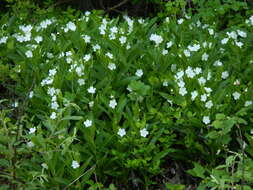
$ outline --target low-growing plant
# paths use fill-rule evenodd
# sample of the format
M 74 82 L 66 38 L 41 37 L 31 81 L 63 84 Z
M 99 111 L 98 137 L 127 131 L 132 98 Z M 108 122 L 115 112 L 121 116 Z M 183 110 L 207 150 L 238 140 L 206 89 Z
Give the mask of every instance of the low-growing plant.
M 0 65 L 4 74 L 0 79 L 4 98 L 8 100 L 1 107 L 1 131 L 3 135 L 1 145 L 9 150 L 0 153 L 2 174 L 7 180 L 2 189 L 94 189 L 162 189 L 169 188 L 180 189 L 197 182 L 203 188 L 223 189 L 236 186 L 241 188 L 240 182 L 251 183 L 250 174 L 245 175 L 241 171 L 250 171 L 252 163 L 251 141 L 253 108 L 252 101 L 253 93 L 251 73 L 253 69 L 252 40 L 253 17 L 249 16 L 239 24 L 221 31 L 214 19 L 211 23 L 201 20 L 197 15 L 192 18 L 188 16 L 177 19 L 168 17 L 158 24 L 156 19 L 136 19 L 125 16 L 121 18 L 109 19 L 98 12 L 79 14 L 74 14 L 69 10 L 61 15 L 45 18 L 39 14 L 27 20 L 15 18 L 2 17 L 0 35 Z M 178 172 L 183 175 L 173 178 Z M 246 170 L 245 162 L 249 163 Z

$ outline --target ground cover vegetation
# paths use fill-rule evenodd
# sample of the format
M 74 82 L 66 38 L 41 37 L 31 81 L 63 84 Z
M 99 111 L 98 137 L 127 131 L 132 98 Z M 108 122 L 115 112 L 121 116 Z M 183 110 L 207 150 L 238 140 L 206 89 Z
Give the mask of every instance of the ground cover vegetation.
M 125 14 L 113 18 L 104 11 L 97 10 L 82 12 L 69 8 L 65 10 L 56 11 L 53 7 L 46 9 L 27 1 L 20 3 L 8 0 L 5 6 L 15 3 L 7 12 L 1 14 L 0 49 L 0 189 L 51 189 L 87 189 L 91 190 L 142 189 L 181 190 L 185 189 L 212 190 L 234 189 L 249 190 L 253 189 L 253 73 L 253 13 L 250 3 L 242 1 L 171 1 L 152 1 L 167 6 L 151 18 L 131 17 Z

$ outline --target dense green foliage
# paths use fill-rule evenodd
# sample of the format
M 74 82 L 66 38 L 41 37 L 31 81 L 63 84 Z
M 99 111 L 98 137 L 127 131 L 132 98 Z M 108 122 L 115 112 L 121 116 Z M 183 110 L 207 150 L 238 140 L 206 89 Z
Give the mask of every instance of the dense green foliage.
M 0 44 L 0 189 L 91 189 L 185 189 L 189 187 L 200 189 L 238 189 L 251 190 L 253 183 L 253 103 L 253 79 L 251 75 L 253 71 L 253 13 L 245 3 L 239 2 L 220 6 L 217 0 L 207 6 L 211 9 L 198 8 L 198 14 L 184 12 L 182 17 L 177 18 L 178 10 L 169 6 L 183 7 L 183 1 L 167 2 L 166 12 L 160 12 L 159 16 L 151 19 L 139 19 L 126 16 L 110 19 L 99 11 L 81 13 L 70 9 L 60 12 L 41 9 L 32 4 L 28 4 L 20 11 L 19 6 L 24 7 L 22 3 L 11 12 L 1 17 Z

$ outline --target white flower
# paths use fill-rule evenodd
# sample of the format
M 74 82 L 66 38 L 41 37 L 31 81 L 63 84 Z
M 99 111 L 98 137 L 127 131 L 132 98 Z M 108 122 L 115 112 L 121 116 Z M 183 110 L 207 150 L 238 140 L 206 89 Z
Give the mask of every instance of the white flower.
M 177 73 L 175 77 L 177 80 L 181 79 L 184 75 L 184 71 L 181 71 L 177 72 Z
M 179 90 L 179 94 L 183 96 L 187 94 L 187 91 L 185 87 L 181 87 Z
M 90 54 L 86 54 L 83 58 L 83 60 L 87 62 L 88 61 L 91 59 L 91 55 Z
M 200 77 L 198 80 L 198 81 L 200 85 L 204 85 L 206 83 L 206 79 L 204 77 Z
M 93 51 L 96 51 L 101 49 L 101 46 L 97 44 L 93 46 Z
M 83 38 L 85 42 L 86 43 L 90 43 L 90 41 L 91 37 L 87 35 L 84 35 Z
M 115 108 L 117 105 L 117 103 L 115 99 L 111 100 L 110 99 L 109 106 L 110 107 L 113 109 L 115 109 Z
M 164 49 L 162 51 L 162 55 L 164 55 L 168 54 L 168 50 Z
M 90 101 L 92 102 L 89 102 L 89 107 L 92 108 L 94 104 L 94 101 Z
M 174 44 L 170 41 L 168 43 L 167 41 L 166 47 L 169 48 Z
M 233 95 L 234 100 L 238 100 L 239 99 L 241 94 L 239 92 L 235 92 L 231 95 Z
M 243 45 L 243 43 L 241 42 L 235 41 L 235 44 L 239 47 L 241 48 Z
M 87 91 L 89 92 L 87 93 L 94 94 L 96 91 L 96 87 L 95 89 L 92 85 L 91 87 L 89 87 Z
M 205 91 L 208 93 L 212 92 L 212 89 L 208 87 L 204 87 Z
M 195 74 L 196 75 L 194 71 L 191 67 L 188 66 L 185 72 L 188 78 L 194 78 Z
M 185 82 L 182 80 L 181 80 L 177 83 L 180 88 L 181 86 L 181 88 L 185 86 Z
M 83 124 L 86 126 L 84 127 L 91 127 L 92 125 L 92 121 L 87 119 L 86 122 L 85 120 Z
M 238 35 L 244 38 L 248 37 L 247 36 L 247 33 L 243 31 L 239 30 L 237 30 Z
M 51 103 L 51 108 L 55 110 L 57 110 L 59 106 L 57 102 L 56 101 Z
M 4 45 L 7 41 L 8 39 L 9 38 L 5 36 L 0 39 L 0 44 L 4 43 Z
M 221 40 L 221 44 L 226 44 L 227 43 L 229 39 L 227 38 L 225 38 Z
M 216 60 L 218 61 L 215 61 L 213 65 L 216 66 L 222 66 L 223 64 L 220 60 Z
M 80 86 L 84 85 L 85 84 L 85 80 L 83 79 L 78 79 L 78 81 L 77 81 Z
M 119 39 L 119 40 L 122 45 L 126 43 L 127 38 L 125 36 L 121 36 Z
M 162 44 L 163 39 L 162 36 L 155 34 L 151 34 L 150 39 L 150 41 L 154 41 L 157 47 L 161 42 Z
M 30 141 L 27 143 L 27 145 L 29 148 L 34 147 L 34 143 Z
M 36 36 L 34 40 L 38 43 L 39 43 L 44 39 L 40 36 L 37 36 L 37 38 Z
M 191 91 L 191 100 L 194 101 L 198 94 L 198 92 L 197 91 L 193 91 L 192 93 Z
M 237 35 L 235 31 L 231 31 L 233 32 L 229 32 L 225 33 L 230 37 L 228 38 L 237 39 Z
M 180 18 L 182 19 L 178 19 L 177 22 L 179 25 L 183 23 L 184 21 L 184 19 Z
M 202 71 L 202 69 L 198 67 L 194 69 L 195 74 L 197 75 L 201 73 Z
M 57 72 L 56 69 L 50 69 L 49 72 L 49 76 L 54 76 L 56 73 Z
M 34 94 L 34 92 L 32 91 L 30 91 L 29 96 L 29 98 L 32 98 Z
M 168 82 L 166 81 L 164 81 L 163 84 L 163 86 L 167 87 L 168 86 Z
M 46 163 L 42 163 L 41 165 L 44 169 L 48 169 L 48 167 Z
M 68 22 L 67 24 L 67 28 L 70 30 L 75 31 L 76 29 L 76 25 L 72 22 Z
M 252 105 L 252 101 L 246 101 L 244 105 L 246 107 Z
M 227 71 L 223 71 L 225 72 L 222 72 L 222 77 L 221 75 L 222 79 L 224 79 L 228 78 L 229 74 Z
M 56 120 L 56 113 L 54 112 L 53 111 L 50 117 L 50 118 L 54 120 L 55 118 Z
M 140 130 L 140 134 L 142 137 L 146 137 L 149 133 L 145 127 L 144 129 Z
M 202 56 L 202 61 L 207 61 L 209 56 L 207 53 L 204 53 Z
M 143 73 L 142 69 L 138 69 L 135 74 L 136 76 L 140 77 L 144 74 Z
M 184 49 L 184 55 L 187 57 L 191 56 L 190 51 L 186 49 L 185 51 Z
M 211 100 L 210 99 L 207 103 L 206 101 L 205 107 L 209 109 L 213 106 L 213 104 Z
M 35 127 L 29 129 L 29 134 L 31 134 L 35 133 L 36 129 Z
M 25 54 L 27 58 L 32 58 L 33 56 L 33 54 L 31 50 L 28 50 Z
M 105 55 L 111 59 L 113 59 L 113 54 L 112 54 L 109 52 L 108 51 Z
M 110 63 L 109 62 L 108 67 L 110 70 L 115 70 L 116 69 L 116 65 L 114 63 Z
M 194 51 L 195 52 L 199 50 L 200 49 L 200 45 L 199 44 L 195 44 L 192 46 L 189 45 L 187 48 L 191 51 Z
M 72 168 L 74 168 L 75 169 L 80 167 L 79 163 L 77 161 L 73 160 L 72 162 L 72 166 L 71 164 Z
M 122 137 L 125 135 L 126 135 L 126 133 L 125 129 L 121 129 L 123 128 L 119 129 L 117 134 Z
M 204 102 L 207 100 L 207 96 L 208 95 L 204 94 L 202 95 L 201 96 L 201 101 Z
M 209 124 L 210 123 L 210 119 L 209 116 L 204 116 L 202 121 L 204 122 L 202 123 Z
M 211 28 L 209 28 L 208 31 L 210 35 L 213 35 L 214 34 L 214 30 Z

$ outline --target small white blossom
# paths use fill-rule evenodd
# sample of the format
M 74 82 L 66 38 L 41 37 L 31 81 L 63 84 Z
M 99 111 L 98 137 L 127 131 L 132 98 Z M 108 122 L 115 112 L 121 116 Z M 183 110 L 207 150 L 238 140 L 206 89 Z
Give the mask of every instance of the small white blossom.
M 115 99 L 111 100 L 110 99 L 109 106 L 110 107 L 113 109 L 115 109 L 115 108 L 117 105 L 117 103 Z
M 85 120 L 83 124 L 86 126 L 84 127 L 91 127 L 92 125 L 92 121 L 87 119 L 86 122 Z
M 187 48 L 191 51 L 195 52 L 199 50 L 200 49 L 200 45 L 199 44 L 195 44 L 192 46 L 189 45 Z
M 223 64 L 220 60 L 216 60 L 218 61 L 215 61 L 213 65 L 216 66 L 222 66 Z
M 31 50 L 28 50 L 25 54 L 27 58 L 32 58 L 33 56 L 33 54 Z
M 56 113 L 54 112 L 53 111 L 50 117 L 50 118 L 54 120 L 55 118 L 56 120 Z
M 164 49 L 162 51 L 162 55 L 167 55 L 168 54 L 168 50 Z
M 228 78 L 229 74 L 227 71 L 223 71 L 225 72 L 222 72 L 222 77 L 221 75 L 222 79 L 224 79 Z
M 113 54 L 112 54 L 109 52 L 108 51 L 105 55 L 111 59 L 113 59 Z
M 92 85 L 91 87 L 89 87 L 87 91 L 89 92 L 87 93 L 94 94 L 96 91 L 96 87 L 95 89 Z
M 37 36 L 37 38 L 36 36 L 34 40 L 38 43 L 39 43 L 44 39 L 40 36 Z
M 191 91 L 191 99 L 193 102 L 196 98 L 198 94 L 198 92 L 197 91 L 193 91 L 192 93 Z
M 221 44 L 227 44 L 227 43 L 229 39 L 227 38 L 225 38 L 221 40 Z
M 190 51 L 186 49 L 185 51 L 184 49 L 184 54 L 186 57 L 190 57 L 191 56 Z
M 73 160 L 72 162 L 72 166 L 71 164 L 72 168 L 74 168 L 75 169 L 80 167 L 80 165 L 77 161 Z
M 185 87 L 181 87 L 179 90 L 179 94 L 183 96 L 185 96 L 187 93 L 187 91 Z
M 140 130 L 140 134 L 142 137 L 146 137 L 149 133 L 145 127 L 144 129 L 142 129 Z
M 203 61 L 207 61 L 209 56 L 207 53 L 204 53 L 202 56 L 201 60 Z
M 167 87 L 168 86 L 168 82 L 166 81 L 164 81 L 163 84 L 163 86 Z
M 209 28 L 208 31 L 210 35 L 213 35 L 214 34 L 214 30 L 211 28 Z
M 178 19 L 177 22 L 179 25 L 183 23 L 184 21 L 184 19 L 182 18 L 180 19 Z
M 70 30 L 75 31 L 76 29 L 76 25 L 72 22 L 68 22 L 67 24 L 67 28 Z
M 119 39 L 121 45 L 122 43 L 122 45 L 126 43 L 127 38 L 124 36 L 121 36 Z
M 29 134 L 31 134 L 35 133 L 36 129 L 35 127 L 29 129 Z
M 231 95 L 233 95 L 234 100 L 238 100 L 240 98 L 241 94 L 239 92 L 235 92 Z
M 163 40 L 162 36 L 155 34 L 151 34 L 150 39 L 150 41 L 154 41 L 157 47 L 161 42 L 162 44 Z
M 89 106 L 91 109 L 94 105 L 94 101 L 90 101 L 92 102 L 89 102 Z
M 170 41 L 166 43 L 166 47 L 169 48 L 174 44 Z
M 244 105 L 246 107 L 252 105 L 253 102 L 251 101 L 246 101 Z
M 135 74 L 136 76 L 140 77 L 144 74 L 143 73 L 142 69 L 138 69 Z
M 27 144 L 28 147 L 31 148 L 35 146 L 33 142 L 29 141 Z
M 126 133 L 125 129 L 121 129 L 123 128 L 119 129 L 117 134 L 122 137 L 125 135 L 126 135 Z
M 213 106 L 213 104 L 211 100 L 210 99 L 207 103 L 206 101 L 205 107 L 209 109 Z
M 188 78 L 194 78 L 195 74 L 196 75 L 194 71 L 191 67 L 188 66 L 186 70 L 185 71 L 186 74 Z
M 86 43 L 90 43 L 91 37 L 87 35 L 84 35 L 83 38 L 85 42 Z
M 32 98 L 34 94 L 34 92 L 32 91 L 30 91 L 29 96 L 29 98 Z
M 86 62 L 90 60 L 91 59 L 91 55 L 90 54 L 86 54 L 83 58 L 84 61 Z
M 55 101 L 51 103 L 51 108 L 55 110 L 57 110 L 59 107 L 58 103 Z
M 110 63 L 109 62 L 108 67 L 110 70 L 115 70 L 116 69 L 116 65 L 114 63 Z
M 247 36 L 247 33 L 243 31 L 239 30 L 237 30 L 238 35 L 244 38 L 248 37 Z
M 84 85 L 85 84 L 85 80 L 83 79 L 78 79 L 78 81 L 77 81 L 80 86 Z
M 204 85 L 206 83 L 206 79 L 204 77 L 200 77 L 198 80 L 198 81 L 200 85 Z
M 206 125 L 210 123 L 211 122 L 209 116 L 204 116 L 202 121 L 204 121 L 202 122 L 206 124 Z
M 201 101 L 204 102 L 207 100 L 207 96 L 208 95 L 204 94 L 202 95 L 201 96 Z
M 41 164 L 42 168 L 47 169 L 48 169 L 48 167 L 46 163 L 43 163 Z

